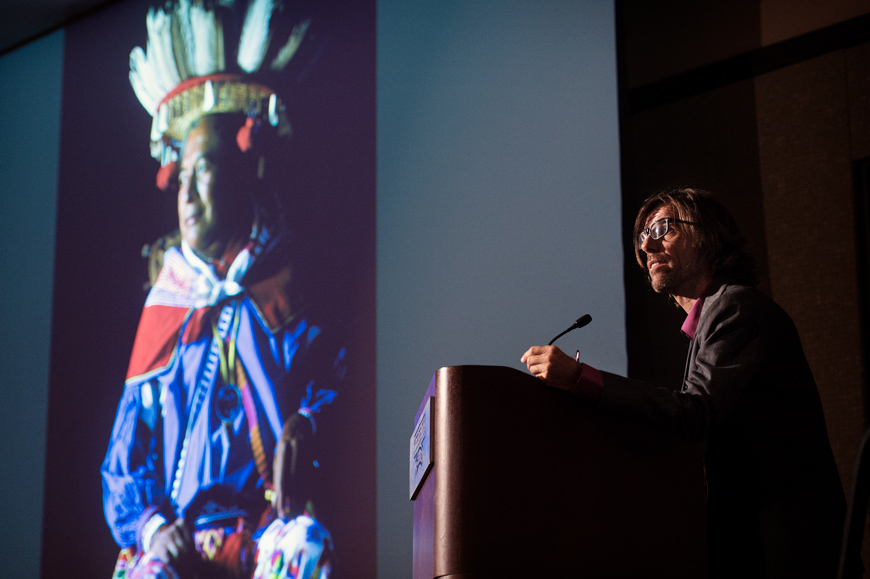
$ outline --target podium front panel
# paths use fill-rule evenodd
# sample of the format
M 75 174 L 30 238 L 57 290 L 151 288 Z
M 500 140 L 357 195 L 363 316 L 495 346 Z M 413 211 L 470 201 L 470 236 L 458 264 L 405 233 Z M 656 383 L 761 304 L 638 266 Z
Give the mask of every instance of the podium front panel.
M 563 576 L 604 578 L 705 577 L 704 483 L 701 450 L 666 433 L 632 422 L 599 416 L 587 404 L 566 392 L 546 387 L 541 381 L 511 368 L 479 366 L 444 367 L 436 373 L 426 399 L 435 391 L 431 403 L 433 469 L 423 482 L 414 504 L 414 579 Z

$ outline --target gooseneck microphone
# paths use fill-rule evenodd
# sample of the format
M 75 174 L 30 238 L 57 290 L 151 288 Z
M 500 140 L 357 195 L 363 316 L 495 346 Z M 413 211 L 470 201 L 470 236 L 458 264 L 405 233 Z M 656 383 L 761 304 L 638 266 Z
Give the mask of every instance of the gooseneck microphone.
M 553 338 L 548 344 L 548 346 L 553 344 L 556 340 L 565 334 L 573 330 L 581 328 L 589 324 L 592 320 L 591 315 L 585 314 L 579 318 L 568 328 Z

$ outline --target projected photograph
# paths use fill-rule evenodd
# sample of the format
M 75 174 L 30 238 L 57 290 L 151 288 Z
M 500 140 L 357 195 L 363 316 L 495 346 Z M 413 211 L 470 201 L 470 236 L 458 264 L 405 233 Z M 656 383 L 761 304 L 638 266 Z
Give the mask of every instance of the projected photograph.
M 42 564 L 42 576 L 281 578 L 374 577 L 375 565 L 375 2 L 248 0 L 121 1 L 66 28 Z

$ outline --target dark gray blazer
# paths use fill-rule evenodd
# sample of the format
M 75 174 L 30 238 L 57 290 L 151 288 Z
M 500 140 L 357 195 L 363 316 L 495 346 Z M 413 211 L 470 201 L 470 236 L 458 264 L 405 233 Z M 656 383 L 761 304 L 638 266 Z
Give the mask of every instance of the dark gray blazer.
M 636 417 L 706 445 L 708 557 L 709 577 L 835 577 L 845 513 L 845 498 L 829 441 L 817 388 L 792 320 L 773 300 L 751 287 L 725 284 L 705 299 L 695 338 L 691 342 L 681 391 L 677 392 L 606 373 L 599 411 Z

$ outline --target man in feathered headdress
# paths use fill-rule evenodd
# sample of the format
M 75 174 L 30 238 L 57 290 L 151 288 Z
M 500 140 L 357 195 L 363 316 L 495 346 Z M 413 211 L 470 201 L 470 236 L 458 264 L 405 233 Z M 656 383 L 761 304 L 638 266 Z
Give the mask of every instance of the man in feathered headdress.
M 336 395 L 331 386 L 344 377 L 343 349 L 324 347 L 321 331 L 302 316 L 278 203 L 267 195 L 262 179 L 270 140 L 290 134 L 281 98 L 261 80 L 282 70 L 305 38 L 308 22 L 297 23 L 279 36 L 276 0 L 204 2 L 180 0 L 147 13 L 148 44 L 130 53 L 130 81 L 140 101 L 153 117 L 150 152 L 160 163 L 158 187 L 177 191 L 179 232 L 162 240 L 152 263 L 153 285 L 143 310 L 108 451 L 102 467 L 105 517 L 122 551 L 115 576 L 144 577 L 250 577 L 256 569 L 257 577 L 327 577 L 332 549 L 329 533 L 313 516 L 304 471 L 316 465 L 308 444 L 316 429 L 315 414 Z M 288 39 L 279 46 L 269 40 Z

